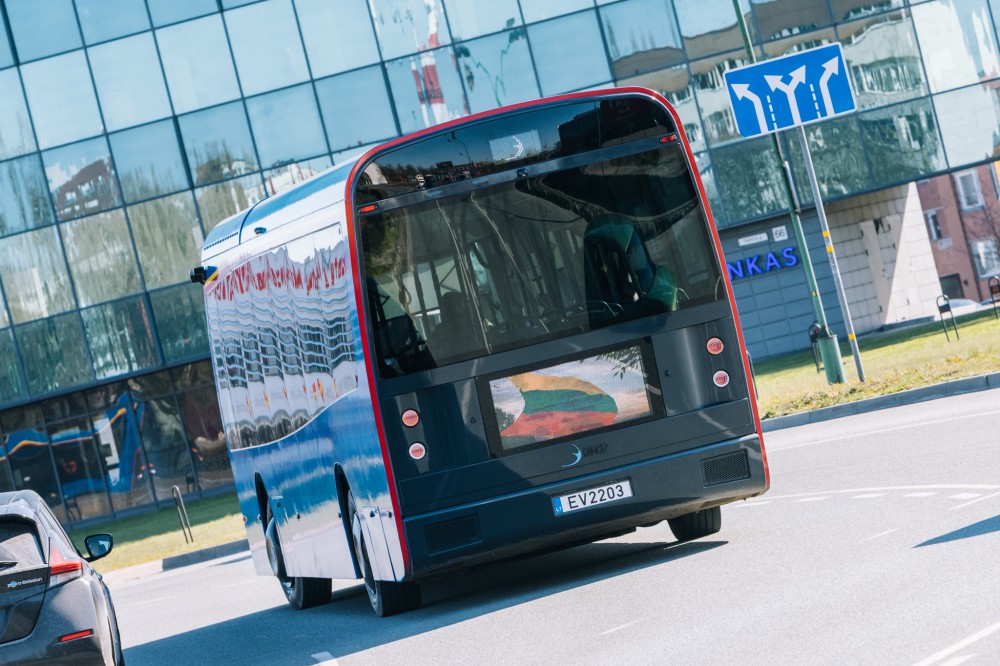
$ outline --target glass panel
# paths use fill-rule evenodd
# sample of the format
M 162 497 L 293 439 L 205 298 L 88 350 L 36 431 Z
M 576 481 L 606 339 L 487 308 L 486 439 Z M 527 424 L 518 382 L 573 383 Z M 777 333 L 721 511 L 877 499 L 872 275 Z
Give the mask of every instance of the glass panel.
M 912 23 L 906 12 L 893 12 L 838 26 L 838 30 L 843 46 L 845 60 L 850 71 L 853 90 L 859 108 L 882 106 L 925 94 L 926 88 L 920 56 Z
M 762 39 L 766 41 L 785 37 L 831 25 L 832 18 L 825 0 L 752 0 L 754 10 Z
M 0 403 L 8 403 L 24 398 L 25 386 L 20 371 L 13 340 L 12 331 L 8 330 L 0 330 Z
M 17 327 L 16 334 L 30 394 L 37 395 L 77 386 L 93 380 L 93 375 L 87 349 L 84 343 L 84 334 L 79 317 L 74 313 L 43 320 Z
M 17 69 L 8 69 L 0 72 L 0 98 L 3 102 L 0 106 L 0 159 L 17 156 L 35 150 L 36 146 L 32 128 Z
M 196 185 L 225 179 L 256 171 L 259 167 L 244 108 L 241 102 L 234 103 L 183 116 L 178 119 L 193 180 Z
M 272 196 L 290 189 L 300 183 L 305 181 L 333 165 L 329 156 L 323 156 L 310 160 L 289 164 L 263 173 L 268 196 Z
M 77 144 L 49 151 L 42 155 L 52 199 L 58 220 L 65 220 L 102 211 L 122 205 L 111 155 L 105 138 L 101 137 Z
M 732 222 L 760 217 L 785 209 L 785 190 L 776 154 L 768 137 L 739 143 L 713 151 L 714 169 L 724 208 L 732 218 Z
M 578 14 L 528 27 L 528 32 L 543 95 L 550 95 L 583 88 L 610 81 L 611 76 L 604 50 L 596 46 L 603 43 L 595 12 L 584 12 Z M 592 44 L 594 48 L 581 49 L 579 44 Z
M 209 352 L 205 321 L 205 307 L 202 291 L 189 284 L 150 293 L 150 299 L 164 356 L 165 362 L 170 363 L 196 356 L 204 356 Z
M 225 19 L 243 93 L 248 96 L 305 81 L 310 78 L 290 0 L 269 0 L 238 10 L 226 12 Z
M 109 136 L 125 202 L 141 200 L 188 188 L 189 185 L 173 121 L 168 120 L 125 131 Z
M 173 393 L 174 389 L 169 372 L 164 371 L 131 378 L 125 381 L 136 399 L 144 399 L 163 396 Z
M 1000 75 L 1000 57 L 998 53 L 997 41 L 986 0 L 936 0 L 911 7 L 913 20 L 932 92 L 956 88 Z
M 179 398 L 182 406 L 184 422 L 188 437 L 188 442 L 195 464 L 199 486 L 204 489 L 219 487 L 233 483 L 233 478 L 218 406 L 218 399 L 212 386 L 202 388 L 180 394 Z
M 146 0 L 154 24 L 156 27 L 215 12 L 218 10 L 217 0 Z
M 37 134 L 39 146 L 43 149 L 99 134 L 104 130 L 86 60 L 83 50 L 23 66 L 21 70 L 27 99 Z
M 103 516 L 110 512 L 104 472 L 98 455 L 89 421 L 83 418 L 77 418 L 48 426 L 53 457 L 61 486 L 68 520 L 72 522 Z
M 618 81 L 619 86 L 639 86 L 649 88 L 662 94 L 676 110 L 681 120 L 685 133 L 693 151 L 705 150 L 705 139 L 698 109 L 695 101 L 693 82 L 686 65 L 649 73 L 636 77 Z
M 123 300 L 87 309 L 81 311 L 89 342 L 96 376 L 99 380 L 152 367 L 159 362 L 151 327 L 151 319 L 144 300 L 140 297 Z
M 383 59 L 388 60 L 407 54 L 431 50 L 449 44 L 451 40 L 441 4 L 435 0 L 369 0 Z
M 718 189 L 710 153 L 704 152 L 695 154 L 696 165 L 709 202 L 709 206 L 716 226 L 721 228 L 727 225 L 728 219 Z
M 248 176 L 222 183 L 201 188 L 195 191 L 204 229 L 207 234 L 217 224 L 223 220 L 237 213 L 245 210 L 265 197 L 264 187 L 259 176 Z
M 14 64 L 14 60 L 8 36 L 6 22 L 2 12 L 0 12 L 0 68 L 8 67 Z
M 381 66 L 375 66 L 319 81 L 315 85 L 330 147 L 334 150 L 338 150 L 396 136 L 397 129 Z M 358 113 L 358 106 L 363 99 L 364 113 Z
M 855 118 L 851 116 L 843 118 L 837 118 L 806 126 L 807 138 L 822 198 L 843 196 L 851 193 L 869 189 L 872 181 L 865 155 L 860 131 Z M 813 198 L 808 176 L 802 156 L 801 141 L 798 132 L 788 132 L 785 138 L 789 149 L 785 154 L 789 156 L 794 171 L 798 198 L 803 203 L 811 203 Z
M 61 313 L 74 307 L 74 299 L 56 228 L 47 228 L 23 233 L 0 240 L 0 274 L 8 301 L 11 317 L 15 323 L 21 323 Z
M 318 78 L 377 62 L 379 58 L 376 41 L 367 4 L 364 0 L 341 0 L 335 4 L 324 0 L 295 0 L 299 23 L 313 77 Z M 333 34 L 337 35 L 334 40 L 329 37 Z
M 185 495 L 196 490 L 195 479 L 180 415 L 172 395 L 158 398 L 137 398 L 137 409 L 141 414 L 140 426 L 142 443 L 146 452 L 156 492 L 158 497 L 170 498 L 172 486 L 177 485 Z
M 630 0 L 602 8 L 600 12 L 604 25 L 614 76 L 619 79 L 666 66 L 679 64 L 685 60 L 680 33 L 675 23 L 672 2 L 661 0 Z
M 237 7 L 250 4 L 260 0 L 222 0 L 222 4 L 223 8 L 230 8 Z
M 445 0 L 445 4 L 449 25 L 453 39 L 457 42 L 521 25 L 522 22 L 517 0 Z
M 115 396 L 112 402 L 90 416 L 98 454 L 103 458 L 108 488 L 114 509 L 119 511 L 155 502 L 150 480 L 154 471 L 148 464 L 141 443 L 138 426 L 139 419 L 145 416 L 141 404 L 137 405 L 138 413 L 135 409 L 124 384 L 116 384 L 113 388 Z
M 281 165 L 286 162 L 315 156 L 329 151 L 323 134 L 323 130 L 312 86 L 308 84 L 246 100 L 246 104 L 262 167 L 267 168 Z
M 664 314 L 718 300 L 719 269 L 682 148 L 676 143 L 658 149 L 485 187 L 472 196 L 457 194 L 362 219 L 361 242 L 369 284 L 368 294 L 381 376 L 390 377 L 646 317 Z
M 171 114 L 170 106 L 155 45 L 151 33 L 148 33 L 91 48 L 88 53 L 107 129 L 111 131 L 165 117 Z
M 543 3 L 532 0 L 522 0 L 521 4 L 524 20 L 528 23 L 539 21 L 588 8 L 593 6 L 591 0 L 547 0 Z
M 88 407 L 85 396 L 81 393 L 73 393 L 45 401 L 41 404 L 43 416 L 46 422 L 50 422 L 59 421 L 73 417 L 86 415 Z
M 0 163 L 0 236 L 54 223 L 54 219 L 44 170 L 39 155 L 32 155 L 27 157 Z
M 693 59 L 716 53 L 743 48 L 742 36 L 736 19 L 732 0 L 701 0 L 697 2 L 678 2 L 675 7 L 679 25 L 688 57 Z M 751 14 L 749 0 L 740 0 L 740 6 L 744 13 L 752 41 L 756 44 L 759 40 Z
M 14 41 L 21 63 L 78 48 L 82 45 L 72 0 L 7 0 L 6 8 Z
M 189 192 L 150 201 L 130 207 L 129 212 L 133 233 L 147 288 L 150 289 L 188 281 L 189 270 L 198 264 L 204 239 L 198 220 L 193 197 Z
M 62 238 L 80 307 L 91 305 L 138 292 L 142 287 L 123 211 L 121 209 L 62 224 Z
M 766 43 L 763 48 L 766 58 L 773 58 L 829 44 L 838 40 L 834 28 L 830 27 L 826 29 L 807 33 L 802 33 L 786 38 Z
M 836 21 L 855 19 L 903 6 L 905 0 L 830 0 L 834 19 Z
M 213 16 L 161 29 L 156 31 L 158 43 L 175 113 L 183 113 L 238 98 L 240 92 L 221 17 Z
M 146 30 L 150 27 L 144 0 L 75 0 L 79 19 L 84 38 L 88 44 L 109 40 Z
M 445 122 L 469 113 L 452 49 L 442 49 L 390 62 L 385 65 L 402 133 L 406 133 Z
M 178 390 L 184 390 L 198 386 L 208 385 L 212 385 L 214 380 L 211 361 L 201 361 L 203 362 L 194 363 L 171 369 L 170 373 L 175 385 Z M 199 300 L 205 301 L 199 292 Z
M 15 489 L 31 489 L 36 491 L 46 502 L 60 521 L 65 521 L 66 517 L 60 494 L 47 434 L 44 429 L 39 408 L 35 406 L 6 412 L 0 415 L 0 429 L 3 433 L 4 447 L 9 462 Z
M 930 100 L 923 99 L 881 109 L 858 114 L 863 139 L 876 184 L 904 182 L 947 168 Z
M 470 108 L 473 113 L 536 98 L 540 96 L 524 29 L 517 29 L 458 45 L 455 49 L 464 78 Z
M 1000 99 L 996 89 L 989 86 L 973 86 L 968 88 L 934 96 L 933 100 L 940 126 L 948 162 L 952 168 L 994 158 L 1000 153 Z
M 701 111 L 705 135 L 710 145 L 717 145 L 741 138 L 737 129 L 724 79 L 724 72 L 749 64 L 743 51 L 737 51 L 707 59 L 690 63 L 696 97 Z

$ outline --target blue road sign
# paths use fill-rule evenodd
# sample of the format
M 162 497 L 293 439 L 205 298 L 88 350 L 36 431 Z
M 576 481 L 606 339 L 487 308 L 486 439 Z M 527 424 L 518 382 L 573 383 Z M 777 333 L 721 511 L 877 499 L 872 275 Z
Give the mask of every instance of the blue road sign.
M 731 104 L 740 134 L 746 138 L 815 122 L 854 111 L 856 105 L 840 42 L 761 62 L 724 73 Z

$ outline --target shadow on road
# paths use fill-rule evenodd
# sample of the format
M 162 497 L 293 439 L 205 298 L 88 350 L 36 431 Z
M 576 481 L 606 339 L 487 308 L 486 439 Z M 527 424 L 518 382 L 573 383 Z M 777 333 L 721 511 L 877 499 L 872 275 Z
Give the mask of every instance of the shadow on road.
M 934 538 L 917 545 L 916 548 L 944 543 L 983 535 L 995 532 L 1000 532 L 1000 515 L 998 515 Z
M 212 654 L 203 655 L 199 663 L 281 664 L 286 663 L 308 663 L 308 655 L 325 650 L 339 657 L 411 637 L 562 592 L 711 550 L 728 543 L 720 540 L 682 543 L 655 541 L 639 543 L 603 542 L 479 569 L 422 585 L 423 605 L 418 611 L 381 619 L 374 616 L 362 585 L 336 591 L 330 604 L 306 611 L 295 611 L 286 605 L 254 613 L 124 650 L 129 665 L 176 663 L 177 655 L 191 655 L 192 646 L 212 646 Z M 236 660 L 215 661 L 227 654 Z

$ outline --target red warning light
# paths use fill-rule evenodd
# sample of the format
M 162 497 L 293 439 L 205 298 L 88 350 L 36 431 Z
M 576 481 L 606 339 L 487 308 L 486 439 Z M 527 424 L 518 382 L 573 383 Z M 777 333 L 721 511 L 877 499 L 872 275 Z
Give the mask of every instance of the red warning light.
M 721 370 L 716 372 L 713 376 L 713 382 L 717 387 L 722 388 L 727 386 L 730 382 L 730 376 L 725 370 Z
M 411 428 L 417 426 L 420 420 L 419 414 L 416 410 L 410 409 L 406 409 L 401 416 L 402 423 L 407 427 Z
M 707 351 L 711 354 L 716 355 L 720 354 L 724 349 L 724 344 L 722 340 L 717 337 L 713 337 L 708 340 L 706 344 Z

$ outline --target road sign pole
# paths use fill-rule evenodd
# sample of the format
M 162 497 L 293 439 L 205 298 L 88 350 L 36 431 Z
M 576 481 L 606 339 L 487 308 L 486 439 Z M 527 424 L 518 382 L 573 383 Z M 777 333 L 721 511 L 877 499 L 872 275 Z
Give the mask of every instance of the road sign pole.
M 839 303 L 841 308 L 859 379 L 862 383 L 866 380 L 859 349 L 837 260 L 813 163 L 805 129 L 802 125 L 798 125 L 798 132 L 815 205 L 820 224 L 829 261 L 836 288 Z
M 825 332 L 829 331 L 825 313 L 815 277 L 813 266 L 799 216 L 790 174 L 790 166 L 785 158 L 776 134 L 771 133 L 772 144 L 781 164 L 786 203 L 794 232 L 800 251 L 807 283 L 816 320 Z M 828 384 L 844 383 L 845 379 L 841 354 L 835 335 L 826 335 L 817 341 Z M 732 0 L 743 40 L 746 54 L 752 63 L 756 63 L 757 59 L 752 47 L 743 14 L 738 0 Z

